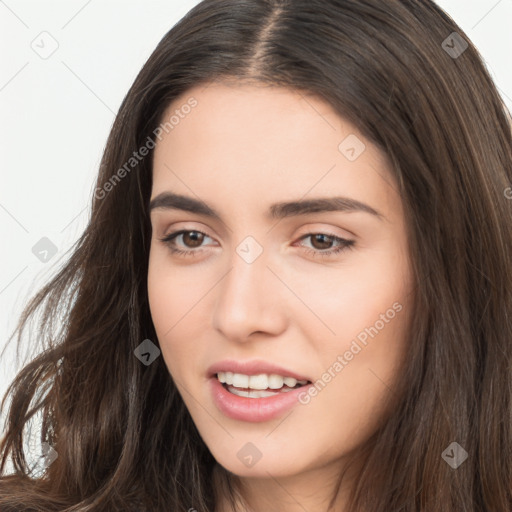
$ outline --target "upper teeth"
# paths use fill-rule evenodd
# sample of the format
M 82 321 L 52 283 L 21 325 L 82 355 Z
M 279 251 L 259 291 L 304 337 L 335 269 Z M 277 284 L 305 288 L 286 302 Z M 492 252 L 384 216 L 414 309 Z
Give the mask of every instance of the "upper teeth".
M 240 388 L 249 388 L 263 390 L 268 388 L 273 389 L 280 389 L 285 385 L 292 388 L 298 384 L 304 385 L 308 382 L 304 380 L 298 380 L 291 377 L 285 377 L 274 374 L 269 375 L 265 374 L 254 375 L 250 376 L 242 374 L 229 372 L 218 372 L 217 377 L 220 382 Z

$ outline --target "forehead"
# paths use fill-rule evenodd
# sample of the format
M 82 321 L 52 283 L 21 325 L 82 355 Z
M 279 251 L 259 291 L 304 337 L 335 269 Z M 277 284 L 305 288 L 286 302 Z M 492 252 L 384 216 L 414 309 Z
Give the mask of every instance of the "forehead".
M 344 122 L 326 102 L 311 95 L 279 87 L 262 85 L 237 85 L 230 83 L 216 83 L 206 86 L 193 88 L 171 103 L 163 117 L 163 122 L 172 119 L 172 126 L 168 126 L 168 133 L 163 134 L 167 144 L 160 144 L 157 153 L 174 144 L 182 143 L 194 131 L 195 143 L 205 149 L 213 145 L 219 145 L 223 148 L 230 147 L 233 152 L 239 149 L 242 154 L 257 151 L 267 153 L 271 150 L 277 155 L 292 149 L 295 153 L 302 148 L 309 153 L 312 149 L 337 151 L 337 145 L 333 148 L 333 134 L 356 133 L 355 128 Z M 196 104 L 194 108 L 187 107 L 193 98 Z M 325 139 L 319 148 L 320 139 Z M 236 144 L 244 143 L 242 147 Z
M 245 207 L 256 206 L 255 199 L 283 200 L 312 195 L 332 195 L 339 192 L 374 200 L 387 201 L 386 196 L 394 193 L 387 157 L 360 134 L 356 128 L 342 118 L 323 100 L 303 93 L 282 88 L 250 85 L 213 84 L 190 89 L 167 108 L 161 123 L 169 122 L 156 145 L 153 166 L 153 196 L 167 190 L 209 197 L 214 192 L 219 204 L 233 202 L 235 195 Z

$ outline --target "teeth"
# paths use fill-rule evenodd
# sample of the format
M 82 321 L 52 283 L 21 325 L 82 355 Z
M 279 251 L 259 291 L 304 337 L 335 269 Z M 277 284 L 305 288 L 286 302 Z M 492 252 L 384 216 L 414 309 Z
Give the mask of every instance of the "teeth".
M 285 377 L 274 374 L 269 375 L 265 374 L 254 375 L 252 376 L 229 372 L 218 372 L 217 375 L 219 382 L 228 384 L 238 388 L 259 390 L 274 389 L 281 389 L 285 385 L 290 388 L 294 387 L 298 384 L 303 385 L 307 384 L 307 380 L 300 380 L 290 377 Z
M 250 376 L 248 386 L 249 388 L 257 390 L 264 390 L 268 388 L 268 379 L 267 375 L 263 374 L 262 374 L 254 376 Z
M 285 377 L 284 380 L 284 384 L 289 387 L 293 387 L 297 384 L 297 380 L 294 378 L 289 377 Z
M 238 396 L 250 398 L 264 398 L 274 396 L 279 394 L 283 392 L 288 392 L 292 389 L 286 388 L 281 391 L 254 390 L 249 390 L 247 391 L 231 386 L 228 387 L 229 392 Z
M 279 389 L 283 387 L 284 381 L 284 377 L 277 375 L 273 374 L 268 377 L 268 387 L 271 389 Z
M 234 374 L 233 375 L 233 380 L 232 385 L 239 388 L 248 388 L 249 386 L 249 376 L 241 374 L 236 373 Z
M 274 392 L 263 390 L 253 390 L 247 391 L 239 389 L 234 387 L 230 387 L 229 390 L 232 393 L 238 396 L 250 398 L 264 398 L 272 396 L 279 394 L 279 392 Z

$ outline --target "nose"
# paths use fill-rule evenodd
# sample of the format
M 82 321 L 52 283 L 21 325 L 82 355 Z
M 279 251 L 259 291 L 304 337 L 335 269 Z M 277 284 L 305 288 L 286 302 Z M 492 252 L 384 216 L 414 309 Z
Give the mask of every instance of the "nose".
M 230 261 L 231 268 L 216 288 L 216 297 L 213 315 L 213 327 L 228 339 L 239 342 L 250 341 L 251 335 L 257 333 L 269 336 L 277 336 L 285 330 L 287 325 L 286 288 L 283 284 L 268 267 L 264 252 L 260 257 L 251 263 L 247 262 L 235 253 Z

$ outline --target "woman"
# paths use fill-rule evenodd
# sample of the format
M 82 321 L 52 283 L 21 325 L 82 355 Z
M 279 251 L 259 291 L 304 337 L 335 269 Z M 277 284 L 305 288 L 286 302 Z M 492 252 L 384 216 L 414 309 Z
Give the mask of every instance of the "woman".
M 137 510 L 160 511 L 395 511 L 512 510 L 511 424 L 512 298 L 512 217 L 510 197 L 512 138 L 506 110 L 477 52 L 460 28 L 431 1 L 247 0 L 206 0 L 195 8 L 163 38 L 123 101 L 105 149 L 88 226 L 64 269 L 38 295 L 24 314 L 19 332 L 42 307 L 41 331 L 48 349 L 20 372 L 9 391 L 12 401 L 1 449 L 3 469 L 11 456 L 17 473 L 0 478 L 0 510 L 89 511 Z M 22 436 L 35 412 L 42 416 L 43 475 L 34 479 L 24 457 Z

